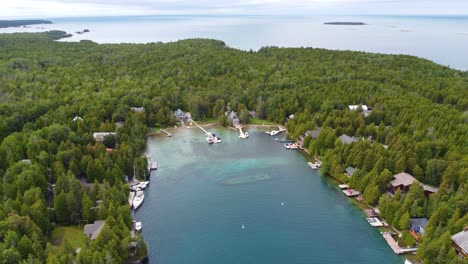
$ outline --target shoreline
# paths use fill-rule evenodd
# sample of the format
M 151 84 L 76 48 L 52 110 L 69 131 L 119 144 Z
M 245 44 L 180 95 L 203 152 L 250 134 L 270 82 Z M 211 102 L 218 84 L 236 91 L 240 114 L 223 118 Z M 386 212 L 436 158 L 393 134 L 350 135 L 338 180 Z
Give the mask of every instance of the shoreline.
M 193 128 L 197 126 L 193 125 L 188 125 L 186 126 L 166 127 L 162 127 L 157 129 L 156 131 L 148 132 L 146 135 L 146 137 L 162 135 L 166 134 L 160 130 L 165 130 L 169 132 L 174 132 L 181 128 Z M 250 128 L 266 128 L 275 127 L 280 126 L 276 124 L 274 125 L 256 125 L 254 124 L 250 125 L 248 124 L 241 127 L 245 128 L 243 127 Z M 209 123 L 207 124 L 201 124 L 200 127 L 204 127 L 219 126 L 224 127 L 217 123 Z M 237 130 L 237 128 L 231 126 L 227 126 L 226 129 L 233 130 Z

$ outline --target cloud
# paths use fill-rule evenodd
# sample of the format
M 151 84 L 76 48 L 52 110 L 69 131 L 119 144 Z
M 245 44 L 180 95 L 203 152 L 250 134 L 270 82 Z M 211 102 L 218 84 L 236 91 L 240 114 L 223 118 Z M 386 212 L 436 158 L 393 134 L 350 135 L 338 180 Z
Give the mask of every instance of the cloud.
M 333 14 L 464 14 L 468 14 L 468 0 L 447 0 L 443 1 L 435 0 L 316 0 L 241 0 L 235 1 L 227 0 L 100 0 L 8 0 L 1 4 L 0 17 L 13 17 L 17 18 L 26 17 L 108 16 L 129 15 L 174 14 L 287 14 L 291 15 L 298 14 L 322 13 Z

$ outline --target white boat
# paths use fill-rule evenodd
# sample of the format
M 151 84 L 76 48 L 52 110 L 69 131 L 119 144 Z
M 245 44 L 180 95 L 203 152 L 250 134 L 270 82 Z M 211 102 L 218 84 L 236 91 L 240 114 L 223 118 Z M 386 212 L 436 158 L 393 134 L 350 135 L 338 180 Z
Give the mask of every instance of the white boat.
M 405 259 L 405 263 L 403 264 L 412 264 L 412 262 L 411 262 L 407 259 Z
M 313 163 L 312 162 L 308 162 L 309 165 L 312 169 L 316 170 L 320 168 L 321 166 L 321 164 L 317 162 Z
M 146 188 L 148 186 L 149 182 L 150 181 L 143 181 L 145 182 L 141 182 L 138 184 L 133 186 L 136 187 L 142 190 Z
M 142 191 L 137 191 L 136 195 L 133 201 L 133 206 L 135 210 L 143 203 L 144 199 L 144 192 Z
M 239 138 L 245 139 L 249 137 L 249 136 L 248 132 L 243 133 L 245 132 L 243 132 L 241 127 L 239 126 L 238 128 L 240 133 Z
M 206 139 L 207 143 L 209 144 L 213 144 L 213 140 L 211 136 L 207 136 Z
M 244 227 L 246 226 L 242 225 L 242 229 L 246 228 Z
M 291 149 L 291 147 L 289 143 L 285 144 L 284 143 L 284 147 L 287 149 Z
M 221 140 L 221 138 L 210 132 L 208 132 L 206 136 L 206 139 L 209 144 L 215 143 L 215 144 L 223 142 Z
M 278 134 L 278 133 L 282 131 L 276 130 L 272 130 L 269 134 L 270 136 L 274 136 Z
M 140 231 L 142 228 L 142 222 L 136 222 L 135 225 L 135 229 L 136 231 Z

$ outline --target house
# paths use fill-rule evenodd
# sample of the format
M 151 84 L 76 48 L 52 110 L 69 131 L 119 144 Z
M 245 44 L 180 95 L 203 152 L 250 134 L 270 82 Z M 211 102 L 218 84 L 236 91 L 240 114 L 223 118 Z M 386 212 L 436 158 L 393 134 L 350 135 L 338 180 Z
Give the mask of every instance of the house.
M 289 119 L 294 119 L 295 115 L 294 114 L 290 114 L 292 115 L 289 115 Z
M 178 120 L 183 124 L 192 120 L 192 117 L 190 113 L 188 112 L 184 112 L 180 109 L 177 109 L 174 113 L 174 115 L 176 118 Z
M 348 107 L 350 111 L 354 111 L 359 109 L 360 106 L 362 110 L 362 112 L 366 118 L 371 112 L 372 110 L 372 108 L 367 106 L 368 105 L 349 105 Z
M 256 118 L 256 111 L 248 111 L 251 118 Z
M 394 179 L 390 182 L 390 191 L 391 193 L 395 193 L 397 189 L 400 189 L 402 193 L 406 193 L 409 189 L 409 188 L 413 183 L 418 181 L 411 175 L 407 173 L 403 172 L 393 176 Z M 426 197 L 438 191 L 438 189 L 439 188 L 424 184 L 421 184 L 424 190 L 424 193 Z
M 356 168 L 350 166 L 346 168 L 345 171 L 345 175 L 351 178 L 355 172 L 356 170 Z
M 465 227 L 464 230 L 452 236 L 451 237 L 452 240 L 455 248 L 458 254 L 461 258 L 466 258 L 468 255 L 468 227 Z
M 144 107 L 131 107 L 131 110 L 135 112 L 141 113 L 145 112 L 145 111 Z
M 419 235 L 424 235 L 426 225 L 428 224 L 428 219 L 426 218 L 412 218 L 414 219 L 410 219 L 410 225 L 409 230 L 411 235 L 418 241 Z
M 358 109 L 360 106 L 363 111 L 368 111 L 368 106 L 366 105 L 350 105 L 348 106 L 350 111 L 353 111 L 358 110 Z
M 400 189 L 402 193 L 406 193 L 409 189 L 409 188 L 413 183 L 413 182 L 417 181 L 413 176 L 407 173 L 403 172 L 393 176 L 394 179 L 390 182 L 390 191 L 391 193 L 395 193 L 398 189 Z
M 438 190 L 438 188 L 430 185 L 424 184 L 423 185 L 424 193 L 426 197 L 430 195 L 431 194 L 436 193 Z
M 350 144 L 354 142 L 356 142 L 359 140 L 355 137 L 351 137 L 345 134 L 344 134 L 340 136 L 339 139 L 342 142 L 340 143 L 346 144 Z
M 320 128 L 319 128 L 315 130 L 309 130 L 305 132 L 305 136 L 311 136 L 312 139 L 317 139 L 320 133 Z
M 99 220 L 101 221 L 96 221 L 92 224 L 88 224 L 84 226 L 84 234 L 90 238 L 90 240 L 95 240 L 101 231 L 105 224 L 105 220 Z
M 83 119 L 81 117 L 77 116 L 76 116 L 71 120 L 74 122 L 79 121 L 83 121 Z
M 103 142 L 104 138 L 105 137 L 111 135 L 116 135 L 116 133 L 114 132 L 97 132 L 93 133 L 93 135 L 94 139 L 95 137 L 96 142 Z
M 229 122 L 232 122 L 233 126 L 235 126 L 239 125 L 240 122 L 238 117 L 236 113 L 233 111 L 231 111 L 228 116 L 227 118 Z
M 122 121 L 117 122 L 113 123 L 115 124 L 116 128 L 120 128 L 124 126 L 124 122 Z

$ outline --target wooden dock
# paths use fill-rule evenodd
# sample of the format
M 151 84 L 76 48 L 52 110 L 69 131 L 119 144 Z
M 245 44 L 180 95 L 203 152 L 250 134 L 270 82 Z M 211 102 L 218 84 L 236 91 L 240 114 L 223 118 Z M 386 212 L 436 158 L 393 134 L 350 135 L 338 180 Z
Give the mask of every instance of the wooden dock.
M 417 251 L 417 248 L 404 248 L 403 250 L 393 238 L 391 234 L 387 233 L 384 233 L 383 236 L 386 241 L 389 245 L 395 254 L 399 255 L 403 254 Z
M 165 133 L 168 137 L 172 137 L 172 134 L 163 129 L 160 129 L 161 132 Z
M 354 197 L 360 195 L 360 192 L 356 190 L 352 189 L 345 189 L 347 190 L 343 190 L 343 193 L 348 197 Z
M 135 196 L 135 192 L 132 192 L 132 190 L 129 194 L 128 201 L 131 208 L 133 205 L 133 201 Z

